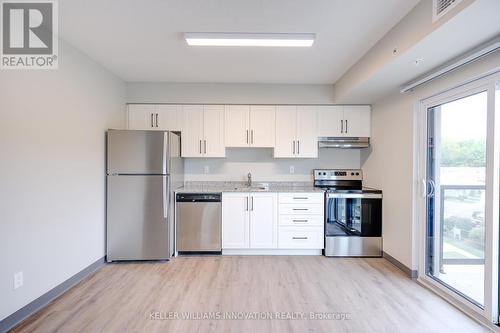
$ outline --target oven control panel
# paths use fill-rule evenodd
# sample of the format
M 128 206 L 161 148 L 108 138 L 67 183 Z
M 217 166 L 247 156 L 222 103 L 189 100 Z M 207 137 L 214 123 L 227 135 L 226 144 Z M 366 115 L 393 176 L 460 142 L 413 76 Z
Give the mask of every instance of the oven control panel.
M 363 178 L 362 170 L 358 169 L 314 169 L 314 180 L 362 180 Z

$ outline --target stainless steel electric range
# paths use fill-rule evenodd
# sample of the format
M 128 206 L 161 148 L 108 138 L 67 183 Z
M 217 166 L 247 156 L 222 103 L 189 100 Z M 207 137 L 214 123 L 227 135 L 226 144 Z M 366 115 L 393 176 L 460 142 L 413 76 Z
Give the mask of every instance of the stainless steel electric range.
M 356 169 L 316 169 L 314 173 L 314 186 L 325 189 L 325 246 L 324 255 L 335 257 L 380 257 L 382 253 L 382 191 L 362 186 L 363 178 L 362 170 Z

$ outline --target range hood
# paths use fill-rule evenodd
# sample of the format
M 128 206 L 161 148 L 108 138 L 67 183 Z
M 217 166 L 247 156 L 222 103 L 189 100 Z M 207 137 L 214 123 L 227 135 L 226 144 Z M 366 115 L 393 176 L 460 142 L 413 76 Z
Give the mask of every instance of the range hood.
M 370 145 L 370 139 L 367 137 L 318 137 L 318 148 L 342 148 L 346 149 L 359 148 L 368 148 Z

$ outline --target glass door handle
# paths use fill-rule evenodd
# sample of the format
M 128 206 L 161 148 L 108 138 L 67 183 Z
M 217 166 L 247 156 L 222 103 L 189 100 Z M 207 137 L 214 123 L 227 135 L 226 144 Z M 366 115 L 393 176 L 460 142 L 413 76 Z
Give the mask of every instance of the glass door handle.
M 428 187 L 427 196 L 432 197 L 434 197 L 435 193 L 435 188 L 436 186 L 434 180 L 430 179 L 429 178 L 428 182 L 427 182 L 429 186 Z

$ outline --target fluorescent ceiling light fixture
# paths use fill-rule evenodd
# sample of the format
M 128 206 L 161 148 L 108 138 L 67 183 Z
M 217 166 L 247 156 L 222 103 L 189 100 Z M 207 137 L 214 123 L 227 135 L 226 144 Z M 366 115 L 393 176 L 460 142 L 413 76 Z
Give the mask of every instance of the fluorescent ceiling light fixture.
M 207 33 L 187 32 L 183 34 L 188 45 L 193 46 L 254 46 L 277 47 L 309 47 L 313 45 L 315 38 L 315 33 Z

